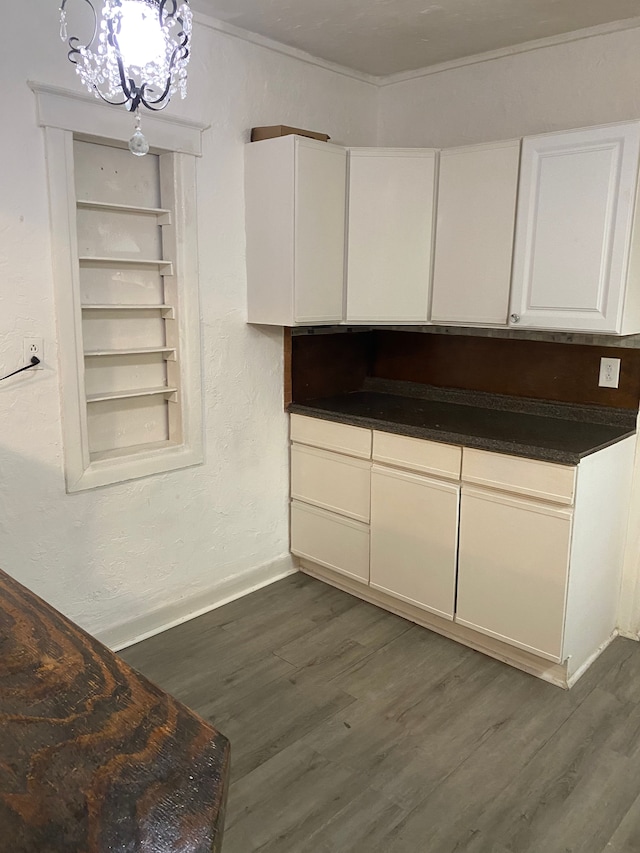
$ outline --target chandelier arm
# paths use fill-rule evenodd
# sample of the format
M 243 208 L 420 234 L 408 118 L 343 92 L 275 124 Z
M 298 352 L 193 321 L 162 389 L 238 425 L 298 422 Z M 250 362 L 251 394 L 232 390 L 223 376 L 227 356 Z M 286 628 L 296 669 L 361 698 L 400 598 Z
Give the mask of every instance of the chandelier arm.
M 143 105 L 149 109 L 156 110 L 163 109 L 168 105 L 169 99 L 167 98 L 171 85 L 171 74 L 169 74 L 166 87 L 165 88 L 161 95 L 154 99 L 147 100 L 144 95 L 148 84 L 145 84 L 141 87 L 139 95 L 140 101 Z M 166 102 L 160 107 L 153 106 L 163 102 L 166 98 Z
M 160 0 L 159 7 L 159 17 L 161 22 L 164 26 L 164 19 L 167 17 L 176 18 L 177 4 L 176 0 Z M 169 2 L 171 7 L 165 16 L 165 8 Z
M 98 32 L 98 16 L 95 8 L 90 0 L 84 0 L 90 8 L 93 16 L 94 24 L 93 34 L 90 40 L 84 45 L 80 45 L 80 40 L 76 37 L 71 37 L 68 42 L 70 49 L 68 56 L 69 59 L 72 63 L 77 64 L 77 59 L 71 58 L 80 53 L 80 48 L 83 47 L 88 50 L 96 39 Z M 60 12 L 64 13 L 67 2 L 67 0 L 62 0 L 60 7 Z M 75 45 L 70 44 L 73 41 Z
M 103 101 L 108 104 L 114 106 L 123 106 L 127 104 L 130 99 L 128 97 L 121 101 L 113 101 L 108 99 L 100 90 L 97 85 L 94 85 L 93 88 L 95 92 L 99 97 Z
M 125 72 L 124 65 L 114 29 L 111 23 L 109 26 L 109 44 L 113 47 L 116 52 L 118 73 L 122 90 L 126 100 L 122 103 L 126 103 L 130 100 L 134 100 L 137 93 L 136 87 L 134 81 L 130 79 L 128 80 Z

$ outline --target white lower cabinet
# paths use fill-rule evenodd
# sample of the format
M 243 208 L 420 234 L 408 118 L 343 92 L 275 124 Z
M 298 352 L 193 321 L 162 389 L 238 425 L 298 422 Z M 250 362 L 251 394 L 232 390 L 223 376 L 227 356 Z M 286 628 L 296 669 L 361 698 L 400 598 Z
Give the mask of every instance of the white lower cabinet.
M 562 657 L 573 510 L 464 486 L 462 492 L 458 579 L 457 622 L 554 662 L 561 662 Z
M 374 464 L 371 479 L 371 553 L 370 586 L 451 621 L 454 614 L 460 486 Z
M 318 420 L 313 430 L 308 420 L 293 416 L 292 437 L 318 443 L 318 448 L 293 441 L 292 452 L 291 551 L 302 560 L 302 569 L 379 605 L 564 687 L 573 682 L 615 635 L 635 446 L 633 436 L 585 457 L 575 467 L 371 431 Z M 327 447 L 345 448 L 345 452 L 328 451 Z

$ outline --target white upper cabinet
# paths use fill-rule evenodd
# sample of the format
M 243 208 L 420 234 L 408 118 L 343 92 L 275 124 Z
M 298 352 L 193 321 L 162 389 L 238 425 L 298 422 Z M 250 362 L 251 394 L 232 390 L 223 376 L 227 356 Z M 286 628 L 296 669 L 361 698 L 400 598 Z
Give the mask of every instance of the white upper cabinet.
M 250 323 L 272 324 L 286 326 L 339 323 L 343 319 L 347 153 L 344 148 L 293 135 L 247 144 L 245 151 L 245 185 L 248 295 L 248 319 Z
M 349 156 L 349 188 L 347 286 L 347 323 L 416 324 L 426 323 L 428 318 L 432 260 L 435 185 L 437 153 L 430 149 L 350 149 Z
M 508 319 L 520 155 L 520 139 L 444 150 L 440 155 L 434 273 L 431 319 L 435 324 L 488 325 L 506 325 Z
M 640 309 L 638 289 L 638 259 L 640 239 L 633 235 L 640 145 L 640 121 L 551 134 L 524 139 L 523 146 L 512 286 L 511 323 L 525 327 L 603 332 L 622 334 L 640 331 Z

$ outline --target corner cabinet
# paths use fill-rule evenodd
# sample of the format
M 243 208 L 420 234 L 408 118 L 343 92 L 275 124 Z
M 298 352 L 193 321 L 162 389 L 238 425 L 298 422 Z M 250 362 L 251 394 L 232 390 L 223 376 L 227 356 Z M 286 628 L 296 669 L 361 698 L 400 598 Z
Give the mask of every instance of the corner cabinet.
M 511 323 L 520 327 L 627 334 L 640 331 L 640 236 L 635 214 L 640 152 L 640 122 L 631 122 L 526 138 L 523 143 L 511 304 Z
M 412 438 L 295 415 L 291 416 L 291 549 L 302 570 L 404 617 L 561 686 L 572 684 L 616 634 L 620 584 L 635 444 L 633 436 L 586 457 L 575 467 Z
M 346 322 L 350 324 L 424 324 L 428 321 L 431 278 L 436 179 L 437 151 L 429 149 L 392 149 L 366 148 L 349 150 L 346 300 Z
M 245 187 L 248 303 L 248 322 L 287 326 L 339 324 L 343 316 L 347 154 L 345 148 L 292 135 L 251 143 L 245 146 Z

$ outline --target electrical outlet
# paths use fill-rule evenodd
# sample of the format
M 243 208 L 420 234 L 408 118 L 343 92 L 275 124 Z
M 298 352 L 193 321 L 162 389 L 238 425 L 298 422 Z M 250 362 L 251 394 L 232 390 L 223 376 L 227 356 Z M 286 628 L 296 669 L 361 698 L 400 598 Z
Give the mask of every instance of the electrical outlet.
M 44 360 L 43 343 L 43 338 L 24 338 L 24 357 L 25 365 L 30 364 L 33 356 L 37 357 L 41 362 L 34 369 L 42 369 Z
M 621 363 L 621 359 L 615 358 L 601 358 L 600 366 L 599 387 L 613 388 L 616 389 L 619 387 L 619 383 Z

